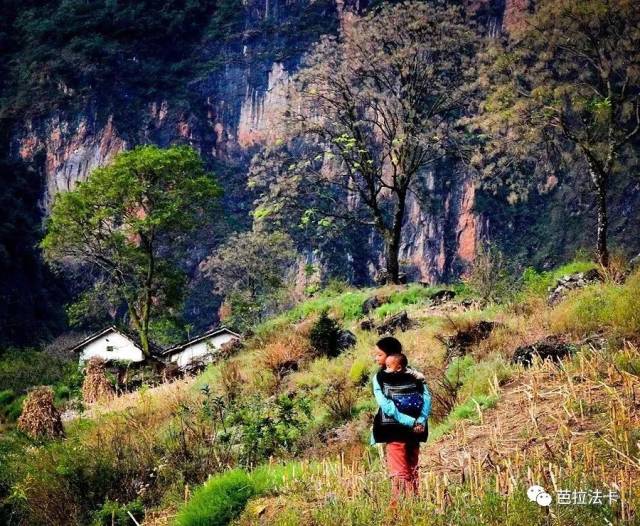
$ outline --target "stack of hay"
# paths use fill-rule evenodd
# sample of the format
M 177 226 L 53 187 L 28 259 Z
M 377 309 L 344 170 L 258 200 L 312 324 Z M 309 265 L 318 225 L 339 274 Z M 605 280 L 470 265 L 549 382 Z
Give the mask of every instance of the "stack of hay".
M 85 376 L 82 388 L 83 400 L 87 403 L 92 403 L 101 400 L 108 400 L 114 398 L 114 390 L 112 385 L 106 375 L 104 361 L 98 358 L 93 358 L 86 363 L 85 372 Z
M 54 397 L 53 390 L 49 387 L 37 387 L 28 394 L 24 402 L 22 413 L 18 420 L 18 428 L 23 432 L 34 438 L 49 437 L 49 438 L 64 437 L 64 431 L 59 411 L 55 407 L 53 403 Z

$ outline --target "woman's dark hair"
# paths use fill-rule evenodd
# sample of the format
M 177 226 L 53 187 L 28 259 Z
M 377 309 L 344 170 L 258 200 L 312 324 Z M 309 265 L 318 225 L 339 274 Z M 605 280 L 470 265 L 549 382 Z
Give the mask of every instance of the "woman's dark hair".
M 402 345 L 396 338 L 391 336 L 381 338 L 376 344 L 376 348 L 377 347 L 381 350 L 387 355 L 402 354 Z

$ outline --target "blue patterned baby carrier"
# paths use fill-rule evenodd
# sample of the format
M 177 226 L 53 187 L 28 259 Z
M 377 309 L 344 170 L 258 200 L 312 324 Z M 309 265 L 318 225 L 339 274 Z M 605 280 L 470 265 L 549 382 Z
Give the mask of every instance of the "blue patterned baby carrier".
M 423 404 L 423 393 L 419 391 L 417 379 L 407 374 L 411 378 L 411 382 L 405 384 L 393 385 L 385 383 L 381 386 L 386 397 L 392 400 L 400 412 L 417 418 L 421 412 Z M 391 423 L 397 423 L 394 419 L 383 414 L 382 419 L 382 424 Z
M 388 373 L 384 370 L 377 373 L 376 378 L 384 395 L 394 402 L 398 411 L 412 417 L 416 418 L 420 416 L 424 401 L 424 384 L 408 373 Z M 373 427 L 373 434 L 376 442 L 390 442 L 394 441 L 407 442 L 422 442 L 427 440 L 428 432 L 426 424 L 424 433 L 415 434 L 410 427 L 400 424 L 392 417 L 385 415 L 383 411 L 379 409 L 375 417 Z

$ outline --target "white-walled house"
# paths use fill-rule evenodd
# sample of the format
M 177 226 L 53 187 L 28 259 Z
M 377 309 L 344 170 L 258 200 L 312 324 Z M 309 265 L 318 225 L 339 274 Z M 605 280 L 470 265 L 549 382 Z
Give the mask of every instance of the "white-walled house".
M 110 361 L 117 360 L 121 361 L 142 362 L 145 358 L 141 348 L 134 338 L 117 329 L 116 327 L 111 326 L 88 337 L 83 340 L 70 350 L 73 352 L 78 352 L 80 366 L 93 357 L 98 357 L 106 361 Z
M 241 339 L 238 334 L 224 327 L 219 327 L 181 344 L 167 350 L 161 353 L 162 358 L 168 363 L 175 363 L 181 368 L 192 362 L 197 361 L 205 363 L 212 361 L 215 354 L 223 344 L 235 339 Z
M 128 361 L 134 363 L 141 363 L 145 361 L 145 357 L 137 338 L 115 327 L 111 326 L 89 336 L 74 346 L 70 351 L 78 353 L 80 366 L 92 358 L 97 357 L 107 362 L 112 361 Z M 206 363 L 210 362 L 223 344 L 235 339 L 241 339 L 238 334 L 224 327 L 219 327 L 198 336 L 190 340 L 163 351 L 153 344 L 150 345 L 153 357 L 168 364 L 173 363 L 182 368 L 194 361 Z

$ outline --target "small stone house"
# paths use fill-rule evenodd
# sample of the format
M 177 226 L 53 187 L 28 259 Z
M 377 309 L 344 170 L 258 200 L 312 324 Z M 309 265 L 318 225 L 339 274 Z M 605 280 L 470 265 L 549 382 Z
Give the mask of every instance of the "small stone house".
M 180 344 L 161 353 L 162 360 L 168 363 L 175 363 L 178 367 L 182 368 L 194 362 L 208 363 L 212 360 L 216 352 L 219 351 L 222 345 L 235 339 L 239 340 L 241 336 L 225 327 L 219 327 L 219 328 L 211 330 L 186 342 Z

